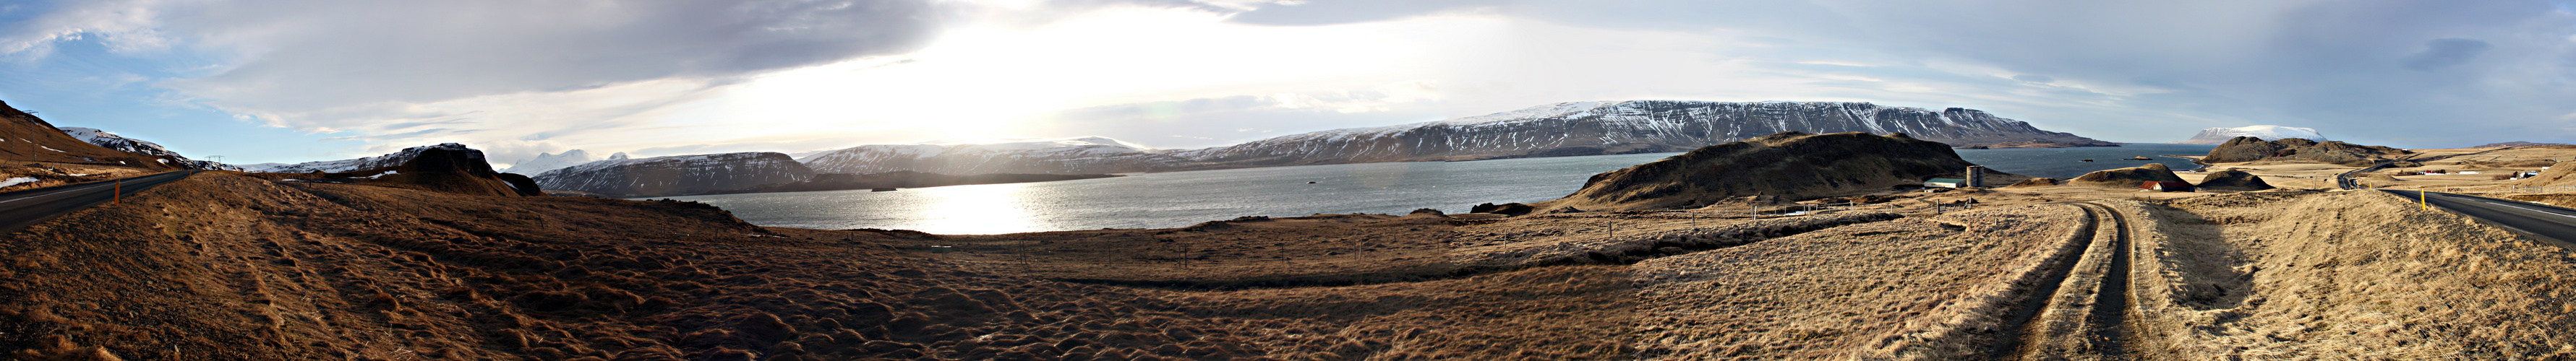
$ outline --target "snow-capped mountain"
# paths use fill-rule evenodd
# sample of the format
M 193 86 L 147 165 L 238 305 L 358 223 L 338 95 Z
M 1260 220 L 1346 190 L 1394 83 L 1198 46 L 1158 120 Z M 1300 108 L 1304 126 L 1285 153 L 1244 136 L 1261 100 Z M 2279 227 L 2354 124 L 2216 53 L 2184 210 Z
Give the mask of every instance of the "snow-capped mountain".
M 1017 173 L 1104 173 L 1402 161 L 1442 161 L 1667 152 L 1675 152 L 1789 131 L 1820 134 L 1841 132 L 1900 133 L 1957 147 L 2043 147 L 2112 146 L 2116 144 L 2059 132 L 2041 130 L 2021 122 L 1970 109 L 1952 108 L 1940 111 L 1856 102 L 1750 102 L 1638 101 L 1558 103 L 1505 112 L 1440 121 L 1378 127 L 1339 129 L 1283 136 L 1228 146 L 1189 150 L 1155 150 L 1106 138 L 1028 139 L 983 143 L 939 143 L 859 146 L 796 158 L 820 173 L 876 173 L 906 170 L 948 174 Z
M 244 170 L 240 167 L 209 161 L 193 160 L 152 142 L 128 138 L 113 133 L 87 127 L 58 127 L 65 133 L 73 137 L 89 143 L 120 151 L 160 157 L 165 157 L 160 162 L 187 169 L 232 170 Z
M 2173 144 L 2223 144 L 2236 137 L 2253 137 L 2265 140 L 2279 140 L 2291 138 L 2299 138 L 2322 142 L 2329 141 L 2313 128 L 2290 127 L 2271 125 L 2256 125 L 2244 127 L 2228 128 L 2215 127 L 2202 130 L 2196 135 L 2185 141 L 2173 142 Z
M 290 165 L 286 163 L 262 163 L 235 165 L 245 171 L 256 172 L 265 172 L 267 169 Z
M 1976 109 L 1950 108 L 1941 111 L 1858 102 L 1721 102 L 1644 100 L 1638 101 L 1560 103 L 1474 117 L 1381 127 L 1331 130 L 1283 136 L 1236 145 L 1169 153 L 1192 161 L 1191 169 L 1403 161 L 1430 161 L 1673 152 L 1789 131 L 1820 134 L 1841 132 L 1904 133 L 1914 138 L 1944 143 L 1956 147 L 1991 146 L 2112 146 L 2116 144 L 2063 133 L 2040 130 L 2024 122 L 1998 117 Z
M 1148 148 L 1103 137 L 1081 137 L 1057 139 L 1008 139 L 986 142 L 940 141 L 900 145 L 868 145 L 824 152 L 797 159 L 818 173 L 868 174 L 907 170 L 922 172 L 963 175 L 1001 173 L 1097 174 L 1151 171 L 1171 168 L 1187 161 Z
M 583 150 L 575 149 L 559 154 L 544 153 L 532 158 L 513 163 L 510 168 L 503 170 L 503 172 L 523 174 L 540 174 L 551 170 L 583 164 L 599 160 Z
M 782 153 L 768 152 L 744 152 L 629 159 L 621 152 L 608 159 L 549 171 L 533 177 L 542 189 L 578 191 L 625 197 L 701 194 L 714 191 L 752 188 L 757 186 L 802 181 L 812 177 L 813 171 Z
M 417 157 L 422 150 L 435 148 L 466 152 L 470 158 L 480 160 L 485 157 L 482 152 L 458 143 L 444 143 L 442 144 L 407 148 L 397 152 L 379 156 L 340 160 L 307 162 L 280 166 L 260 168 L 260 172 L 285 173 L 331 172 L 343 172 L 378 168 L 402 165 Z

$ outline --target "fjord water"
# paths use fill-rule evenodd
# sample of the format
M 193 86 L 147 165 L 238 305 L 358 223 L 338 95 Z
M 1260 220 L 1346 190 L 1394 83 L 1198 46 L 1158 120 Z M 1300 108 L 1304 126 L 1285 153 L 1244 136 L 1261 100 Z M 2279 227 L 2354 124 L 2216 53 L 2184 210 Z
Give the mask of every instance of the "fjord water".
M 739 194 L 668 197 L 717 205 L 752 223 L 768 226 L 827 229 L 873 228 L 915 230 L 940 234 L 985 234 L 1113 228 L 1166 228 L 1246 216 L 1300 216 L 1321 213 L 1370 213 L 1401 214 L 1423 207 L 1457 214 L 1478 203 L 1536 202 L 1572 194 L 1591 175 L 1660 159 L 1679 153 L 1514 159 L 1462 162 L 1373 163 L 1135 174 L 1124 177 L 1051 182 L 914 188 L 891 192 L 841 191 Z M 2186 160 L 2157 156 L 2169 154 L 2204 155 L 2211 145 L 2136 144 L 2120 147 L 1958 150 L 1963 159 L 2001 171 L 2033 176 L 2069 178 L 2095 170 L 2137 166 L 2149 161 L 2124 160 L 2133 156 L 2148 156 L 2179 170 L 2197 167 Z

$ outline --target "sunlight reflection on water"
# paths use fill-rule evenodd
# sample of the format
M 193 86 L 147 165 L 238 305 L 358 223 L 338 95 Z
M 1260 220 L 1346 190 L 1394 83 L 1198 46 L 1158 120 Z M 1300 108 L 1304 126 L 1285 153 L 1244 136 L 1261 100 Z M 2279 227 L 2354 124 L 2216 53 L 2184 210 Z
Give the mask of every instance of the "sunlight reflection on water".
M 1660 159 L 1677 153 L 1647 154 L 1491 160 L 1487 161 L 1347 164 L 1139 174 L 1122 177 L 1051 182 L 915 188 L 889 192 L 861 190 L 668 197 L 715 204 L 752 223 L 769 226 L 826 229 L 874 228 L 915 230 L 939 234 L 988 234 L 1116 228 L 1168 228 L 1245 216 L 1300 216 L 1322 213 L 1402 214 L 1421 207 L 1457 214 L 1478 203 L 1534 202 L 1558 198 L 1576 191 L 1589 176 Z M 2072 177 L 2093 170 L 2135 166 L 2144 162 L 2115 160 L 2136 155 L 2205 153 L 2210 146 L 2168 145 L 2134 145 L 2126 147 L 2031 149 L 1961 150 L 1961 157 L 2003 171 L 2038 176 Z M 2186 161 L 2158 159 L 2189 170 Z M 2101 158 L 2096 162 L 2077 162 L 2083 158 Z

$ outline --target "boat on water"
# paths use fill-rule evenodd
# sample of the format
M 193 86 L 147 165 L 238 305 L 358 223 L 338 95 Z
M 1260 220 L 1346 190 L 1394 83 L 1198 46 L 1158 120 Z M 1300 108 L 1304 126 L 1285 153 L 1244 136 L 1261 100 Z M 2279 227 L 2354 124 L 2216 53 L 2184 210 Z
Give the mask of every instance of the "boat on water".
M 2095 162 L 2095 160 L 2093 159 L 2084 159 L 2080 161 L 2083 162 Z
M 874 192 L 881 192 L 896 191 L 897 188 L 888 187 L 886 188 L 872 188 L 871 191 Z

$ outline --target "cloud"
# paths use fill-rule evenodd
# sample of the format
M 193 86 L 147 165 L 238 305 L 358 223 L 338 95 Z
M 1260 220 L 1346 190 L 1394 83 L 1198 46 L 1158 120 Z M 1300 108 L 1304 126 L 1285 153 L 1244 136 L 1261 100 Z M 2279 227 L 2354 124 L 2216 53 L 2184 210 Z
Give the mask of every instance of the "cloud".
M 2425 50 L 2409 56 L 2403 62 L 2404 67 L 2419 71 L 2431 71 L 2437 69 L 2466 63 L 2490 47 L 2490 43 L 2472 39 L 2447 38 L 2428 41 Z
M 1254 9 L 1236 14 L 1229 20 L 1249 24 L 1294 26 L 1339 24 L 1386 20 L 1464 8 L 1497 6 L 1507 2 L 1491 0 L 1418 0 L 1396 1 L 1366 0 L 1314 0 L 1288 4 L 1252 4 Z
M 2446 144 L 2575 112 L 2576 46 L 2576 15 L 2545 1 L 2428 2 L 2358 0 L 2103 2 L 1957 1 L 1443 0 L 1409 1 L 1164 0 L 968 1 L 951 0 L 522 2 L 493 0 L 395 3 L 300 0 L 126 0 L 61 4 L 45 16 L 0 30 L 0 51 L 35 57 L 73 36 L 141 54 L 157 47 L 208 53 L 218 66 L 155 82 L 190 102 L 305 131 L 343 131 L 387 149 L 440 141 L 468 141 L 505 159 L 579 147 L 597 152 L 790 151 L 954 137 L 1102 135 L 1176 148 L 1213 146 L 1257 136 L 1478 115 L 1554 102 L 1621 99 L 1867 101 L 1902 106 L 1979 108 L 2053 129 L 2119 141 L 2171 141 L 2204 127 L 2276 124 L 2324 128 L 2344 139 L 2397 145 Z M 2576 141 L 2576 131 L 2538 128 L 2532 136 Z M 2429 119 L 2461 124 L 2434 131 L 2406 125 Z

